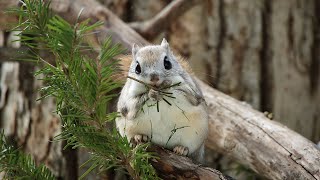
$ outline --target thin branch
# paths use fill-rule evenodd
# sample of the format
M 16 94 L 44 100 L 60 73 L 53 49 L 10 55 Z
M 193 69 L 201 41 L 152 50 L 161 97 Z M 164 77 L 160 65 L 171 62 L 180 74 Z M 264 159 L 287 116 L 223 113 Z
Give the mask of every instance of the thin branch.
M 172 93 L 163 91 L 162 90 L 171 88 L 172 87 L 178 86 L 182 83 L 180 82 L 167 86 L 165 86 L 161 88 L 156 87 L 146 83 L 133 77 L 129 76 L 126 77 L 130 79 L 131 79 L 140 83 L 144 85 L 150 89 L 152 89 L 161 93 L 165 95 L 169 94 L 173 94 Z
M 136 22 L 130 23 L 131 28 L 135 30 L 141 35 L 147 39 L 150 40 L 154 39 L 154 38 L 164 30 L 174 21 L 175 21 L 182 15 L 197 4 L 201 2 L 200 0 L 174 0 L 168 5 L 160 12 L 154 17 L 151 19 L 147 20 L 143 22 Z

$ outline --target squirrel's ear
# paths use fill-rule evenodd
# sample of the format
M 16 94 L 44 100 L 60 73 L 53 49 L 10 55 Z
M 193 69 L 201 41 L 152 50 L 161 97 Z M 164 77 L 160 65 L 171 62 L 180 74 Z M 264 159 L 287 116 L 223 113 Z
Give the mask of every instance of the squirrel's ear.
M 132 47 L 132 54 L 134 57 L 140 48 L 137 44 L 134 43 Z
M 169 49 L 169 44 L 165 38 L 163 38 L 161 45 L 163 47 L 167 49 Z

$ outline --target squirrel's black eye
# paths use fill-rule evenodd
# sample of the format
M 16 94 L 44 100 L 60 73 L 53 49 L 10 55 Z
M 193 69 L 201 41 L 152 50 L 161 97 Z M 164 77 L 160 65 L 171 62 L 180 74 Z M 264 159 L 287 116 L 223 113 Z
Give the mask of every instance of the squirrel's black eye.
M 139 63 L 138 61 L 135 69 L 135 73 L 137 74 L 140 74 L 141 72 L 141 68 Z
M 167 56 L 165 56 L 164 59 L 164 65 L 165 69 L 170 70 L 172 67 L 172 65 L 170 61 L 169 61 Z

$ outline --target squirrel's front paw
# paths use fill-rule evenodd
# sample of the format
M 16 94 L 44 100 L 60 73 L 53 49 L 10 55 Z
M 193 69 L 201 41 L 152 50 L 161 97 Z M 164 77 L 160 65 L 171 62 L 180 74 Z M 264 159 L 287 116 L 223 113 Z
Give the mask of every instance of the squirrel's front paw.
M 153 101 L 158 101 L 162 100 L 162 96 L 159 91 L 158 91 L 151 89 L 150 90 L 148 94 L 148 97 Z
M 164 80 L 160 87 L 163 87 L 161 88 L 165 89 L 171 85 L 172 83 L 172 81 L 170 80 Z
M 130 142 L 134 147 L 139 144 L 145 143 L 149 141 L 149 139 L 147 135 L 140 134 L 136 134 L 138 135 L 134 135 L 131 139 Z
M 173 150 L 173 152 L 179 155 L 182 155 L 187 156 L 189 152 L 188 148 L 183 146 L 177 145 L 179 146 L 175 146 Z

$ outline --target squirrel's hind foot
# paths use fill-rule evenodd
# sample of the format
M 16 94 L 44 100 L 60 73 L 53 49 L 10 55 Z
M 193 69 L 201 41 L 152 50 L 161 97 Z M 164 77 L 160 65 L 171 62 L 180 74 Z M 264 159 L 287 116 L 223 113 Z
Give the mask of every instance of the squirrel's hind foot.
M 132 145 L 134 147 L 139 144 L 145 143 L 149 141 L 149 137 L 146 135 L 140 134 L 136 134 L 138 135 L 134 135 L 131 139 L 130 142 Z
M 187 156 L 189 152 L 189 149 L 186 147 L 178 145 L 179 146 L 176 146 L 174 147 L 173 152 L 179 155 Z

